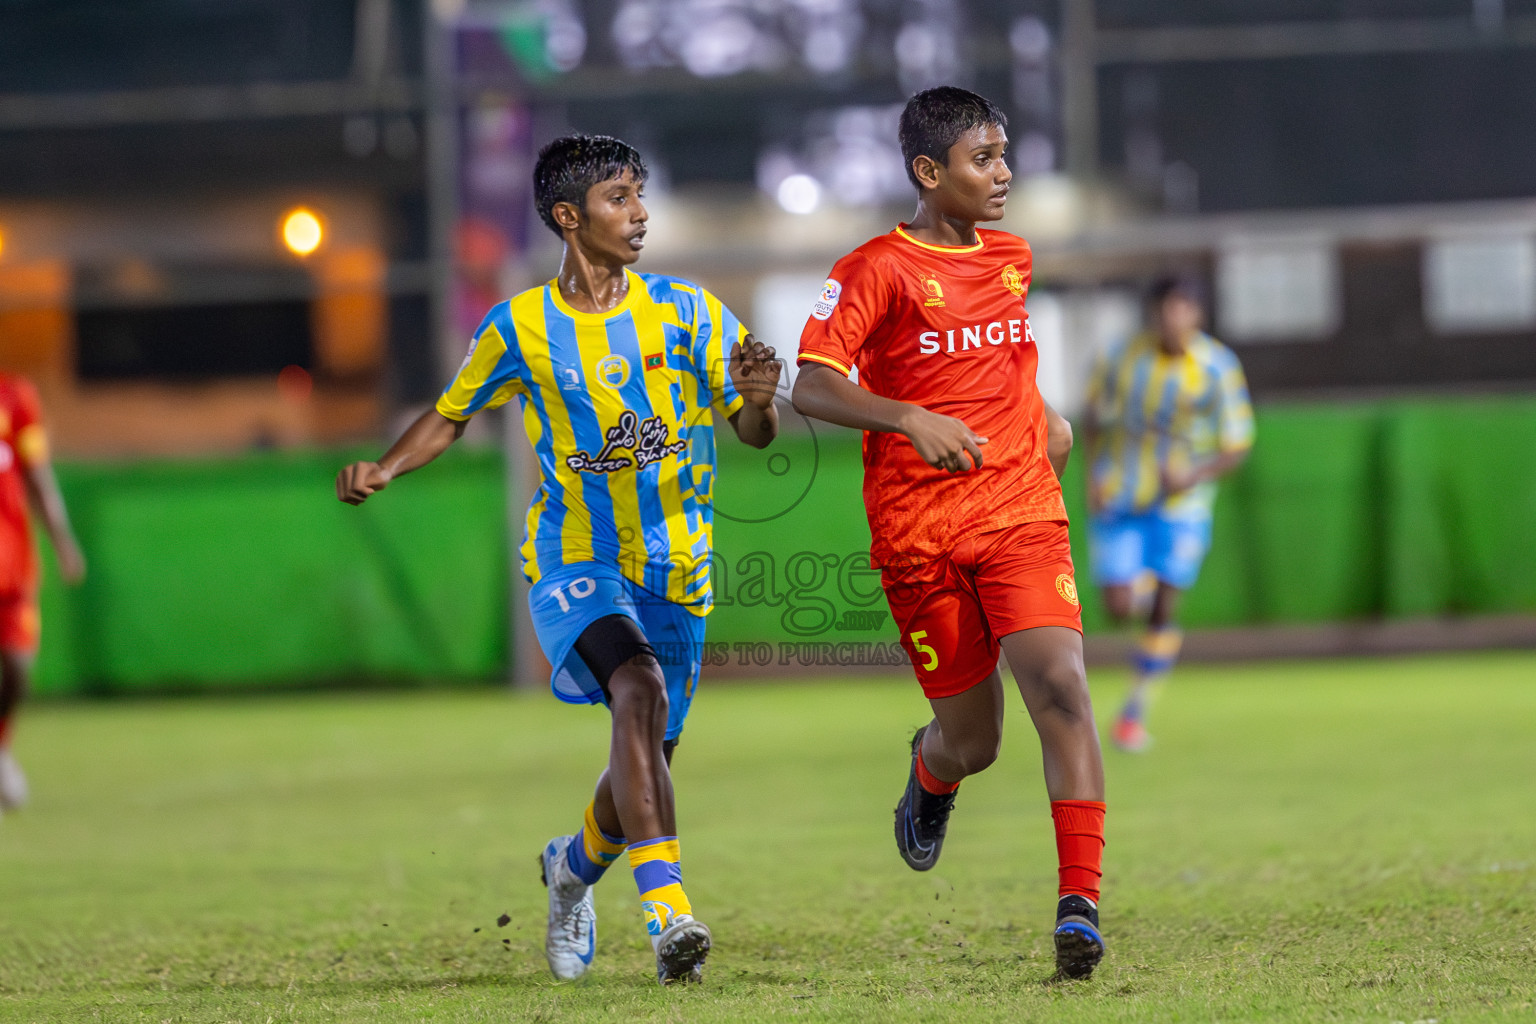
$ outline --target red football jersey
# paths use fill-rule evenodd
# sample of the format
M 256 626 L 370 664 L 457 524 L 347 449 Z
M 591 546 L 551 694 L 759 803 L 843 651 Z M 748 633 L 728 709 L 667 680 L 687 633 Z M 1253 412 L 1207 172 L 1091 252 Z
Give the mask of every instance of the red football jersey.
M 802 335 L 798 360 L 824 363 L 846 374 L 856 366 L 860 385 L 877 394 L 960 419 L 985 439 L 982 468 L 953 474 L 926 464 L 903 434 L 866 431 L 864 439 L 864 497 L 873 538 L 872 560 L 876 565 L 929 561 L 945 555 L 962 539 L 1025 522 L 1066 520 L 1060 486 L 1047 459 L 1047 423 L 1036 379 L 1038 356 L 1024 304 L 1033 265 L 1028 243 L 1004 231 L 978 230 L 978 242 L 966 247 L 941 247 L 917 241 L 901 227 L 872 239 L 836 263 Z
M 27 493 L 23 473 L 24 467 L 47 458 L 46 436 L 42 428 L 40 402 L 34 387 L 23 378 L 0 374 L 0 597 L 27 595 L 36 588 L 37 564 L 29 526 Z

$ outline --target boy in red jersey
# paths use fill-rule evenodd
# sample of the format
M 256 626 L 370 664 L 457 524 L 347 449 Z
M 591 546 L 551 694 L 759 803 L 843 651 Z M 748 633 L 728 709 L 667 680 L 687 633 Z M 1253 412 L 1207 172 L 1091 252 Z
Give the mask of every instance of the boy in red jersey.
M 997 659 L 1005 653 L 1041 740 L 1058 848 L 1060 884 L 1055 939 L 1057 969 L 1066 977 L 1088 978 L 1104 953 L 1097 912 L 1103 843 L 1104 791 L 1101 755 L 1083 665 L 1080 610 L 1058 477 L 1071 447 L 1070 427 L 1043 402 L 1035 381 L 1038 358 L 1024 304 L 1031 273 L 1031 249 L 1019 237 L 974 226 L 1002 218 L 1011 175 L 1004 161 L 1006 118 L 990 101 L 966 90 L 944 86 L 914 95 L 901 115 L 900 142 L 920 203 L 912 221 L 859 247 L 835 265 L 803 333 L 793 403 L 803 414 L 864 430 L 864 497 L 873 537 L 872 551 L 900 634 L 935 717 L 912 738 L 908 786 L 896 810 L 897 847 L 911 868 L 927 871 L 938 859 L 959 781 L 993 763 L 1000 747 L 1004 697 Z
M 40 621 L 37 604 L 37 563 L 28 520 L 28 500 L 40 514 L 56 552 L 62 577 L 71 585 L 84 577 L 85 566 L 51 467 L 38 397 L 32 385 L 22 378 L 0 373 L 0 810 L 16 809 L 27 800 L 27 782 L 9 747 L 14 715 L 28 687 L 30 667 L 38 646 Z

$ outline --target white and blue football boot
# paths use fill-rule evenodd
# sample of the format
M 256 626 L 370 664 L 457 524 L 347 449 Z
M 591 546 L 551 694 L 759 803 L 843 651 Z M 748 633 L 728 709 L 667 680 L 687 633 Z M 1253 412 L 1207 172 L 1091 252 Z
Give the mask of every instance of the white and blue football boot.
M 548 889 L 549 907 L 545 948 L 546 958 L 553 974 L 557 979 L 569 981 L 583 977 L 591 967 L 595 951 L 596 914 L 591 889 L 570 869 L 567 857 L 568 846 L 578 838 L 570 835 L 553 838 L 540 856 L 542 880 Z
M 13 810 L 21 807 L 27 802 L 29 795 L 27 780 L 20 766 L 8 748 L 0 748 L 0 810 Z

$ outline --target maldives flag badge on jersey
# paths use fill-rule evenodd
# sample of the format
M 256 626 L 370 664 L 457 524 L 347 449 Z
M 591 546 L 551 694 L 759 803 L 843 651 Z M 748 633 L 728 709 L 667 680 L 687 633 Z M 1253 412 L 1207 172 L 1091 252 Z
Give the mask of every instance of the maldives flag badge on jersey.
M 644 366 L 647 371 L 662 368 L 664 360 L 662 354 L 655 354 L 645 355 Z

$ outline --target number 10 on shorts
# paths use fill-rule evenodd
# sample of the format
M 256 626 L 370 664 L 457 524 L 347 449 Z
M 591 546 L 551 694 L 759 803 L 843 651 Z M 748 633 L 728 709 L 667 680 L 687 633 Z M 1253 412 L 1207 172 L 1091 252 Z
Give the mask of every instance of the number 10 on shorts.
M 927 630 L 913 632 L 909 634 L 914 650 L 918 655 L 926 657 L 927 661 L 922 667 L 924 671 L 932 671 L 938 667 L 939 661 L 937 652 L 930 646 L 926 645 L 922 641 L 928 634 Z
M 583 599 L 592 595 L 596 588 L 595 581 L 589 577 L 577 577 L 566 584 L 566 589 L 572 599 Z M 571 609 L 570 604 L 558 585 L 551 589 L 552 596 L 558 604 L 563 613 L 568 613 Z

